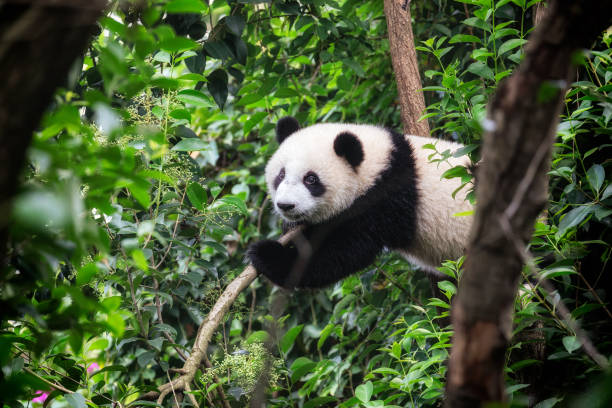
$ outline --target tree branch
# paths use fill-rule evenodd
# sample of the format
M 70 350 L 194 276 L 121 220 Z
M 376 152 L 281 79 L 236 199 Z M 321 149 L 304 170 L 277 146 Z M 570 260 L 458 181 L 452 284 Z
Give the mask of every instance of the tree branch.
M 410 9 L 408 0 L 384 0 L 384 10 L 386 15 L 391 58 L 396 79 L 401 111 L 401 115 L 405 133 L 423 136 L 429 136 L 430 131 L 427 120 L 418 121 L 425 110 L 425 104 L 418 67 L 417 58 L 412 29 Z
M 182 374 L 177 378 L 159 387 L 159 394 L 155 393 L 149 393 L 143 396 L 143 398 L 153 398 L 157 396 L 157 403 L 161 404 L 167 395 L 171 392 L 175 392 L 179 390 L 187 390 L 194 378 L 198 368 L 206 356 L 207 347 L 214 332 L 233 303 L 240 293 L 258 276 L 256 270 L 252 265 L 248 265 L 239 276 L 230 282 L 218 299 L 205 319 L 200 326 L 190 355 L 185 362 L 183 368 L 179 370 Z M 290 241 L 301 229 L 299 227 L 290 231 L 281 237 L 278 241 L 283 245 Z

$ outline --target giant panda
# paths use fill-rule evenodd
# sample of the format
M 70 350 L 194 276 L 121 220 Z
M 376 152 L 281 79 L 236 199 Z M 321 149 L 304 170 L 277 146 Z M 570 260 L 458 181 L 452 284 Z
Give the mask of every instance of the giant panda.
M 436 164 L 427 159 L 433 151 L 422 148 L 426 143 L 435 143 L 438 151 L 455 151 L 463 146 L 457 143 L 416 136 L 407 136 L 376 126 L 338 123 L 316 124 L 302 129 L 294 117 L 284 117 L 277 123 L 276 134 L 279 147 L 266 165 L 265 178 L 274 207 L 288 227 L 303 225 L 301 230 L 286 246 L 272 240 L 262 240 L 250 246 L 247 255 L 256 270 L 275 284 L 288 289 L 326 287 L 370 265 L 384 248 L 397 251 L 410 261 L 435 274 L 442 261 L 461 257 L 467 243 L 472 217 L 455 215 L 473 210 L 462 189 L 453 199 L 452 194 L 461 184 L 457 179 L 441 179 L 441 175 L 453 165 L 467 164 L 465 158 L 452 158 Z

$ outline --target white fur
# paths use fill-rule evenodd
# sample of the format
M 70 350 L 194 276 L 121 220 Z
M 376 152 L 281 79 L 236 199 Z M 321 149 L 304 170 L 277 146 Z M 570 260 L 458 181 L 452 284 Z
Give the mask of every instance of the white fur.
M 429 268 L 439 266 L 443 260 L 456 259 L 462 255 L 467 245 L 472 221 L 472 215 L 457 216 L 453 214 L 468 212 L 474 208 L 465 198 L 467 191 L 467 187 L 458 192 L 453 200 L 452 193 L 462 184 L 458 178 L 450 179 L 441 179 L 441 175 L 450 168 L 457 165 L 467 165 L 469 161 L 466 156 L 459 158 L 450 158 L 448 162 L 436 163 L 430 162 L 428 158 L 434 151 L 422 148 L 426 144 L 435 144 L 439 152 L 449 149 L 453 152 L 462 147 L 461 144 L 430 138 L 408 135 L 407 139 L 411 144 L 414 151 L 417 175 L 417 188 L 419 192 L 419 204 L 417 214 L 417 224 L 416 239 L 409 252 L 402 251 L 403 255 L 413 262 Z
M 348 124 L 318 124 L 300 130 L 286 138 L 266 166 L 266 182 L 276 209 L 282 216 L 291 221 L 305 220 L 314 223 L 320 223 L 348 208 L 358 197 L 366 192 L 376 181 L 381 172 L 388 167 L 392 143 L 387 130 L 373 126 Z M 466 188 L 459 192 L 453 200 L 452 193 L 461 185 L 458 179 L 441 179 L 441 175 L 452 166 L 469 163 L 467 158 L 452 158 L 442 163 L 430 163 L 428 157 L 434 151 L 421 148 L 428 143 L 436 144 L 438 151 L 459 149 L 463 145 L 435 139 L 407 135 L 407 139 L 414 149 L 419 199 L 415 240 L 410 248 L 399 252 L 407 258 L 433 272 L 443 260 L 459 258 L 467 244 L 472 216 L 455 216 L 454 214 L 472 210 L 472 206 L 465 200 Z M 345 130 L 357 135 L 363 146 L 364 160 L 355 172 L 344 158 L 337 156 L 333 148 L 335 137 Z M 308 171 L 316 172 L 326 187 L 326 193 L 319 197 L 312 196 L 301 180 Z M 296 208 L 289 213 L 281 213 L 277 206 L 278 202 L 294 204 Z M 273 186 L 274 180 L 284 167 L 285 177 L 276 190 Z

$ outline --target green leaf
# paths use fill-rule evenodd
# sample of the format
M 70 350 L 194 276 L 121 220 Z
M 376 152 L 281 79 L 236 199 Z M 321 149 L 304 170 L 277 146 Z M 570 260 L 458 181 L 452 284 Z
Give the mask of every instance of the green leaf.
M 155 355 L 155 353 L 151 351 L 146 351 L 141 354 L 137 357 L 137 361 L 138 365 L 144 368 L 145 367 L 152 361 Z
M 463 180 L 466 179 L 466 181 L 469 180 L 470 176 L 465 166 L 456 166 L 447 170 L 442 174 L 441 178 L 444 179 L 449 179 L 457 177 L 459 177 Z
M 373 391 L 373 385 L 371 381 L 369 381 L 356 387 L 355 392 L 355 396 L 363 403 L 369 402 L 371 398 Z
M 162 181 L 171 185 L 175 185 L 176 181 L 170 177 L 170 176 L 163 172 L 158 170 L 149 169 L 145 169 L 138 174 L 142 176 L 160 181 Z
M 452 282 L 444 280 L 446 281 L 442 281 L 438 282 L 438 286 L 442 291 L 447 292 L 452 295 L 456 294 L 457 288 Z
M 106 372 L 111 372 L 118 371 L 122 372 L 127 373 L 128 371 L 126 367 L 122 365 L 108 365 L 110 366 L 106 366 L 99 370 L 91 374 L 92 376 L 95 375 Z
M 561 237 L 571 228 L 580 224 L 593 210 L 592 206 L 586 205 L 584 206 L 580 206 L 573 209 L 563 216 L 559 224 L 559 228 L 557 233 L 557 237 Z
M 269 338 L 269 336 L 268 332 L 264 330 L 259 330 L 261 331 L 255 331 L 249 335 L 249 336 L 246 340 L 247 344 L 258 343 L 262 343 L 266 342 Z
M 317 349 L 319 349 L 320 350 L 325 341 L 331 333 L 332 333 L 335 326 L 332 322 L 326 325 L 326 326 L 322 331 L 320 335 L 319 339 L 317 343 Z
M 136 183 L 130 183 L 127 187 L 130 192 L 133 196 L 144 208 L 148 208 L 150 204 L 150 198 L 148 189 Z
M 166 39 L 159 42 L 159 47 L 163 50 L 172 53 L 193 49 L 198 47 L 198 44 L 194 41 L 190 39 L 183 37 L 176 37 L 172 38 Z
M 206 55 L 202 52 L 198 52 L 197 54 L 191 57 L 185 59 L 185 64 L 189 71 L 193 73 L 201 74 L 204 70 L 206 66 Z
M 195 208 L 204 212 L 207 201 L 207 194 L 203 187 L 198 183 L 194 182 L 189 184 L 187 188 L 186 193 L 190 201 Z
M 532 407 L 535 408 L 551 408 L 555 406 L 555 405 L 563 400 L 563 397 L 559 398 L 557 397 L 553 397 L 542 401 L 541 401 Z
M 316 367 L 317 363 L 313 362 L 313 361 L 306 357 L 299 357 L 290 365 L 291 375 L 291 380 L 295 383 L 302 377 Z
M 467 71 L 472 73 L 480 77 L 491 80 L 494 80 L 494 73 L 492 69 L 488 67 L 488 65 L 483 61 L 476 61 L 470 65 L 467 69 Z
M 232 15 L 234 16 L 229 16 L 224 19 L 226 25 L 230 32 L 231 32 L 237 36 L 241 36 L 246 24 L 246 23 L 243 17 L 239 15 Z
M 200 107 L 210 108 L 215 107 L 215 104 L 211 101 L 202 92 L 195 90 L 187 89 L 180 91 L 177 95 L 177 99 L 185 103 L 191 104 L 195 106 Z
M 87 408 L 86 401 L 84 397 L 81 394 L 77 393 L 73 393 L 69 394 L 65 394 L 64 397 L 69 404 L 72 408 Z
M 612 184 L 609 184 L 604 191 L 601 196 L 601 200 L 604 200 L 611 196 L 612 196 Z
M 401 357 L 402 352 L 401 351 L 401 344 L 398 342 L 394 342 L 391 348 L 391 355 L 395 357 L 396 359 L 400 359 Z
M 263 97 L 261 94 L 257 93 L 252 93 L 244 96 L 234 105 L 239 106 L 245 106 L 256 102 L 262 99 Z
M 501 55 L 511 50 L 520 46 L 521 46 L 527 42 L 527 40 L 522 39 L 518 38 L 514 38 L 504 42 L 499 48 L 498 51 L 498 55 Z
M 218 106 L 222 111 L 228 96 L 228 77 L 226 72 L 222 69 L 218 69 L 214 71 L 207 77 L 208 81 L 207 86 L 209 91 L 213 97 Z
M 275 92 L 274 96 L 278 98 L 286 98 L 299 97 L 300 95 L 297 91 L 291 88 L 285 87 L 286 88 L 281 88 Z
M 218 202 L 226 204 L 236 208 L 237 209 L 244 215 L 248 215 L 247 207 L 246 206 L 245 202 L 241 198 L 236 196 L 227 195 L 219 199 Z
M 379 368 L 371 371 L 374 373 L 385 375 L 400 375 L 400 372 L 392 368 L 388 367 L 381 367 Z
M 168 333 L 172 338 L 176 338 L 177 334 L 177 331 L 171 326 L 167 324 L 163 323 L 158 323 L 153 327 L 157 330 Z
M 166 4 L 165 8 L 168 13 L 197 13 L 199 14 L 205 12 L 209 8 L 200 0 L 173 0 Z
M 563 337 L 562 342 L 565 348 L 570 354 L 581 347 L 580 341 L 578 340 L 576 336 L 567 336 Z
M 209 144 L 200 139 L 196 138 L 185 138 L 178 142 L 171 150 L 174 151 L 201 151 L 209 149 Z
M 295 340 L 302 330 L 304 326 L 303 324 L 293 327 L 287 331 L 280 341 L 279 345 L 282 352 L 286 354 L 290 351 L 295 341 Z
M 451 38 L 449 42 L 450 44 L 464 42 L 473 42 L 482 43 L 482 41 L 477 37 L 473 35 L 460 34 L 456 34 Z
M 573 266 L 558 266 L 554 267 L 550 267 L 543 269 L 540 273 L 540 279 L 547 279 L 560 276 L 572 275 L 577 273 Z
M 204 44 L 204 48 L 211 57 L 224 60 L 234 58 L 234 54 L 225 42 L 221 41 L 211 41 L 213 42 L 208 42 Z
M 349 59 L 343 59 L 342 61 L 346 66 L 352 70 L 360 77 L 364 77 L 366 76 L 364 71 L 360 65 L 355 60 Z
M 262 111 L 254 113 L 244 124 L 243 132 L 245 136 L 246 137 L 252 129 L 252 128 L 258 124 L 267 116 L 267 112 L 263 111 Z
M 78 269 L 76 280 L 76 285 L 80 286 L 84 285 L 90 282 L 93 277 L 95 276 L 98 271 L 98 268 L 95 262 L 92 262 L 85 265 Z
M 605 171 L 603 167 L 599 164 L 595 164 L 589 168 L 586 175 L 590 186 L 594 193 L 598 195 L 600 189 L 603 184 L 605 177 Z
M 491 25 L 485 21 L 482 20 L 476 17 L 471 17 L 469 18 L 464 20 L 463 23 L 469 26 L 476 27 L 489 32 L 491 31 Z
M 131 254 L 133 260 L 135 265 L 136 266 L 141 270 L 147 272 L 148 272 L 148 263 L 141 249 L 134 249 Z
M 318 408 L 324 406 L 331 406 L 333 405 L 329 405 L 329 403 L 333 402 L 337 402 L 338 400 L 332 396 L 319 396 L 312 398 L 308 399 L 308 401 L 304 403 L 303 408 Z M 333 407 L 334 406 L 338 406 L 338 404 L 334 404 Z

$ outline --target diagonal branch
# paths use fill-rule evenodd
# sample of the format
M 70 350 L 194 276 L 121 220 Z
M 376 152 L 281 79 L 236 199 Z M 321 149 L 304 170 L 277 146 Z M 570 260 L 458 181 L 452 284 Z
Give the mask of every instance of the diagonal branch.
M 205 319 L 200 326 L 194 344 L 192 351 L 181 369 L 176 370 L 182 374 L 177 378 L 159 387 L 159 393 L 154 392 L 143 395 L 143 398 L 153 398 L 157 397 L 157 403 L 161 404 L 168 394 L 176 392 L 180 390 L 189 391 L 198 368 L 206 356 L 207 348 L 214 332 L 239 294 L 257 277 L 257 273 L 255 269 L 252 265 L 248 265 L 239 276 L 230 282 L 218 299 Z M 291 240 L 301 229 L 299 227 L 288 232 L 279 239 L 280 244 L 285 244 Z

